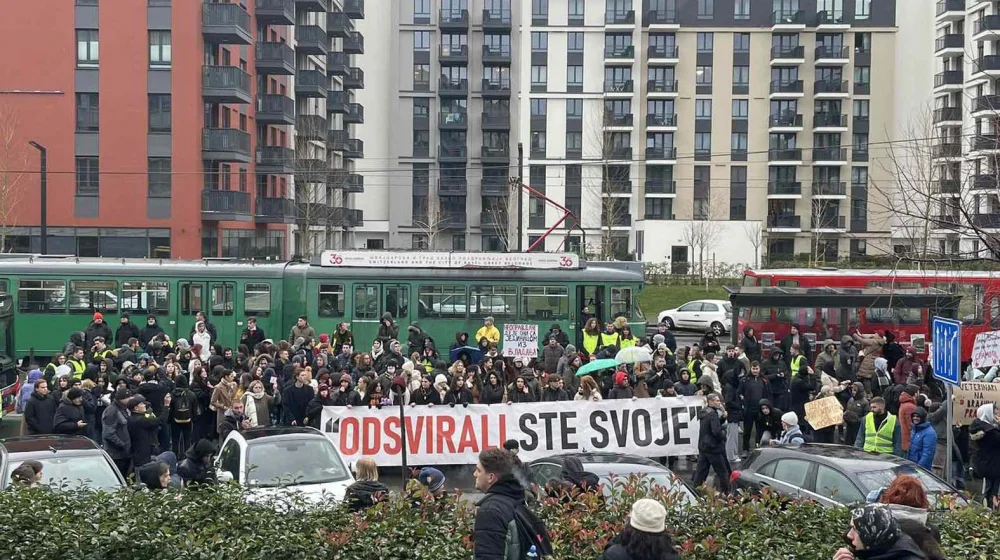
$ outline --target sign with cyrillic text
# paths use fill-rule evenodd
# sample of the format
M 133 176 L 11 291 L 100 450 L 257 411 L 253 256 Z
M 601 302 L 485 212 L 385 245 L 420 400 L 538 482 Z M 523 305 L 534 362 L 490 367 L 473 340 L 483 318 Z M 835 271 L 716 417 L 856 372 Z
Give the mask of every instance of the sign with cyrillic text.
M 568 452 L 616 452 L 651 457 L 690 455 L 697 454 L 699 427 L 698 413 L 704 405 L 704 397 L 664 397 L 594 402 L 572 401 L 505 405 L 433 406 L 406 407 L 404 423 L 408 465 L 476 464 L 480 450 L 501 447 L 507 439 L 517 440 L 520 446 L 519 457 L 525 461 Z M 402 464 L 403 436 L 398 408 L 324 407 L 321 430 L 337 446 L 346 462 L 353 463 L 364 456 L 374 459 L 379 466 L 397 466 Z
M 525 358 L 533 358 L 537 356 L 538 352 L 538 325 L 534 324 L 503 324 L 502 349 L 502 354 L 504 357 Z

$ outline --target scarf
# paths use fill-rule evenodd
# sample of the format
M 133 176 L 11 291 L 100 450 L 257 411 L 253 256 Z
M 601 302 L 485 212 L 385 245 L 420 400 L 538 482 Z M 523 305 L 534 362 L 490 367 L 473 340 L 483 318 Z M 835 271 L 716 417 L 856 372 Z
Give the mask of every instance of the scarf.
M 249 398 L 242 399 L 244 400 L 245 415 L 251 420 L 251 427 L 255 427 L 259 426 L 257 414 L 256 399 L 261 397 L 255 397 L 253 393 L 246 393 L 244 396 Z

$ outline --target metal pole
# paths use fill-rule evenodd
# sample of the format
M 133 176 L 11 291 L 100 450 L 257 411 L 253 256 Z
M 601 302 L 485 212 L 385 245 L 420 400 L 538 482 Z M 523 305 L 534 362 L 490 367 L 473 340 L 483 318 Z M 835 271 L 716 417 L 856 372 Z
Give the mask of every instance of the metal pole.
M 516 247 L 519 253 L 523 250 L 523 200 L 523 188 L 518 188 L 518 216 L 517 214 L 518 235 Z M 518 153 L 518 181 L 519 185 L 524 185 L 523 168 L 524 163 L 523 156 L 523 143 L 519 142 L 517 147 Z
M 29 144 L 40 151 L 40 211 L 40 251 L 43 255 L 47 254 L 47 161 L 47 148 L 34 141 L 29 141 Z
M 401 453 L 402 461 L 402 475 L 401 479 L 402 491 L 405 492 L 408 480 L 409 480 L 409 472 L 407 462 L 407 445 L 406 434 L 405 415 L 404 394 L 401 390 L 398 394 L 399 404 L 400 432 L 402 443 L 402 455 Z
M 953 388 L 950 383 L 946 383 L 946 391 L 945 404 L 947 407 L 946 420 L 947 424 L 946 439 L 945 472 L 943 478 L 951 484 L 953 484 L 952 473 L 952 464 L 953 462 L 952 449 L 954 437 L 953 432 L 954 421 L 953 420 Z

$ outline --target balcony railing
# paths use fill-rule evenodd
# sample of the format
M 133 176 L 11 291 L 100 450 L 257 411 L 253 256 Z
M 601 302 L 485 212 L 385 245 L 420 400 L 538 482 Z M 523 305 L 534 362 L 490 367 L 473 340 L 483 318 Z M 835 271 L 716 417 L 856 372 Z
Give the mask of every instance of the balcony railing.
M 214 160 L 233 161 L 249 161 L 251 139 L 249 134 L 238 129 L 232 128 L 204 128 L 203 132 L 202 145 L 203 157 Z
M 618 81 L 614 80 L 605 80 L 604 85 L 604 91 L 607 93 L 633 93 L 633 81 L 631 80 Z
M 801 182 L 781 181 L 770 181 L 768 184 L 768 195 L 775 196 L 801 196 Z
M 771 48 L 771 59 L 779 59 L 783 60 L 796 59 L 804 59 L 805 55 L 803 46 L 776 46 Z
M 829 59 L 849 59 L 849 51 L 847 47 L 841 46 L 820 45 L 815 48 L 814 54 L 816 60 Z
M 224 44 L 237 44 L 248 45 L 252 42 L 250 16 L 243 7 L 235 3 L 213 3 L 205 2 L 202 7 L 202 21 L 203 33 L 208 40 Z
M 645 182 L 645 190 L 646 194 L 676 194 L 676 181 L 666 179 L 652 178 L 647 178 Z
M 510 150 L 508 146 L 488 146 L 484 145 L 481 149 L 481 158 L 484 160 L 490 159 L 491 160 L 509 160 L 510 156 Z
M 677 127 L 677 115 L 674 113 L 668 114 L 652 113 L 648 113 L 646 119 L 646 127 Z
M 252 80 L 249 74 L 234 66 L 204 66 L 202 80 L 203 97 L 221 102 L 236 103 L 249 103 L 251 99 L 250 89 Z
M 805 12 L 801 10 L 782 9 L 772 12 L 772 25 L 805 25 L 806 21 Z
M 439 83 L 439 93 L 444 94 L 448 94 L 462 96 L 466 96 L 468 93 L 468 79 L 454 80 L 442 77 Z
M 290 75 L 294 73 L 295 69 L 295 51 L 291 46 L 285 43 L 277 42 L 257 42 L 255 48 L 255 53 L 256 67 L 259 74 L 273 74 Z
M 972 189 L 990 189 L 995 190 L 1000 189 L 1000 173 L 987 171 L 987 173 L 974 175 L 972 177 Z
M 802 161 L 802 148 L 772 148 L 768 150 L 768 155 L 769 161 Z
M 772 228 L 801 229 L 801 217 L 797 215 L 767 215 L 767 227 Z
M 645 13 L 644 23 L 652 25 L 671 25 L 677 23 L 677 15 L 675 10 L 650 10 Z
M 812 182 L 812 196 L 846 196 L 847 192 L 846 182 L 828 181 Z
M 292 223 L 296 220 L 298 211 L 295 201 L 286 198 L 266 197 L 257 197 L 254 211 L 255 221 L 263 223 Z
M 817 80 L 814 84 L 814 92 L 817 94 L 830 93 L 828 94 L 843 93 L 848 93 L 848 84 L 846 81 L 838 80 Z
M 959 33 L 957 34 L 949 34 L 939 37 L 935 40 L 935 52 L 947 49 L 964 49 L 965 43 L 965 39 L 964 34 Z
M 633 126 L 633 114 L 622 114 L 606 113 L 604 116 L 604 126 L 609 127 L 629 127 Z
M 485 95 L 505 94 L 509 95 L 511 90 L 511 82 L 509 77 L 503 77 L 499 79 L 482 78 L 482 90 Z
M 803 82 L 800 80 L 787 81 L 777 80 L 770 81 L 770 91 L 772 94 L 779 93 L 803 93 Z
M 987 151 L 985 150 L 993 151 L 1000 150 L 1000 135 L 992 134 L 981 134 L 974 137 L 972 141 L 972 150 L 981 151 Z
M 250 217 L 250 197 L 249 193 L 237 191 L 205 189 L 202 193 L 202 218 L 209 220 L 229 220 L 248 221 Z
M 296 50 L 301 53 L 308 54 L 326 55 L 329 50 L 329 40 L 326 31 L 321 27 L 317 25 L 295 25 Z
M 962 70 L 948 70 L 936 74 L 934 80 L 934 88 L 953 85 L 961 86 L 964 82 L 964 74 Z
M 1000 31 L 1000 15 L 985 15 L 974 22 L 973 35 L 988 31 Z
M 677 147 L 649 146 L 645 148 L 645 160 L 675 160 L 677 156 Z
M 843 114 L 821 112 L 814 114 L 814 119 L 813 124 L 814 128 L 819 128 L 823 127 L 830 128 L 847 128 L 847 116 Z
M 364 89 L 365 80 L 364 79 L 365 75 L 363 69 L 355 67 L 350 67 L 347 74 L 342 79 L 343 87 L 346 89 Z
M 510 45 L 493 46 L 484 44 L 482 54 L 484 64 L 498 64 L 511 62 L 512 58 L 512 53 Z
M 457 62 L 468 61 L 468 45 L 461 45 L 441 44 L 439 47 L 439 59 L 443 62 Z
M 343 11 L 352 19 L 365 19 L 365 0 L 344 0 L 343 5 Z
M 811 223 L 812 229 L 846 229 L 846 217 L 837 215 L 820 215 L 818 216 L 814 216 Z
M 605 13 L 605 23 L 611 25 L 633 25 L 635 22 L 635 14 L 634 10 L 607 10 Z
M 949 121 L 962 121 L 962 111 L 961 107 L 942 107 L 934 110 L 933 115 L 933 122 L 937 123 Z M 977 102 L 981 98 L 976 98 Z
M 630 59 L 634 58 L 634 45 L 628 45 L 626 46 L 606 46 L 605 48 L 604 55 L 606 59 Z
M 960 182 L 956 179 L 938 179 L 933 185 L 933 190 L 934 194 L 960 194 Z M 973 183 L 975 184 L 976 175 L 973 178 Z M 996 183 L 994 179 L 994 187 Z
M 770 127 L 803 127 L 803 116 L 800 114 L 789 112 L 784 112 L 770 115 L 769 124 Z
M 958 142 L 944 142 L 933 146 L 932 155 L 936 158 L 955 158 L 962 157 L 962 145 Z
M 817 12 L 816 20 L 817 26 L 828 25 L 842 25 L 845 21 L 843 11 L 822 10 Z
M 647 81 L 647 93 L 676 93 L 678 90 L 678 81 L 662 80 L 655 80 L 651 79 Z
M 964 15 L 966 4 L 966 0 L 939 0 L 936 5 L 936 16 L 940 16 L 947 12 L 958 12 Z
M 847 161 L 847 149 L 839 147 L 819 147 L 812 150 L 812 158 L 813 162 L 838 162 Z
M 439 26 L 443 28 L 468 28 L 470 19 L 469 11 L 465 9 L 439 9 Z
M 503 128 L 510 129 L 510 114 L 502 112 L 497 113 L 491 112 L 482 112 L 482 123 L 484 128 Z
M 295 22 L 295 8 L 292 0 L 255 0 L 255 17 L 258 22 L 273 25 L 293 25 Z
M 973 112 L 994 111 L 1000 111 L 1000 95 L 994 95 L 985 95 L 974 98 Z M 959 115 L 961 112 L 960 107 L 959 109 Z M 960 118 L 955 120 L 961 120 L 961 116 Z
M 647 52 L 647 57 L 651 59 L 659 58 L 676 59 L 679 57 L 679 48 L 675 45 L 649 45 Z
M 512 14 L 510 9 L 483 9 L 483 25 L 484 29 L 509 29 L 512 24 Z
M 267 124 L 293 124 L 295 121 L 295 103 L 293 99 L 284 95 L 276 94 L 267 94 L 258 99 L 258 104 L 256 114 L 256 118 L 260 123 Z
M 440 110 L 439 115 L 438 124 L 439 128 L 450 129 L 463 129 L 468 127 L 468 114 L 464 111 L 452 111 Z

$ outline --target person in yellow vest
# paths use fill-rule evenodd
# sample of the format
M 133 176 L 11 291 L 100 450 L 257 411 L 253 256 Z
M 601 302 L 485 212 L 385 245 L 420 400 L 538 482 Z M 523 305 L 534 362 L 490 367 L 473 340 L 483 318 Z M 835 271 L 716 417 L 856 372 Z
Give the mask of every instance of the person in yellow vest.
M 591 316 L 586 323 L 582 333 L 582 340 L 581 349 L 588 358 L 596 354 L 600 344 L 601 335 L 598 324 L 597 319 Z
M 802 354 L 801 348 L 799 344 L 796 343 L 791 345 L 790 351 L 789 364 L 792 378 L 796 376 L 802 367 L 804 365 L 808 365 L 808 361 Z
M 891 454 L 903 457 L 901 427 L 897 417 L 887 412 L 885 400 L 880 397 L 874 397 L 870 402 L 871 412 L 865 416 L 853 446 L 868 452 Z
M 484 321 L 483 326 L 478 329 L 475 334 L 475 341 L 479 341 L 485 338 L 490 342 L 496 344 L 500 342 L 501 335 L 500 332 L 494 323 L 494 318 L 491 316 L 487 316 Z
M 623 349 L 637 345 L 641 342 L 639 338 L 635 337 L 632 333 L 631 328 L 627 325 L 622 328 L 620 336 L 620 341 L 619 345 L 621 349 Z
M 79 380 L 81 379 L 86 369 L 87 364 L 84 358 L 85 351 L 83 347 L 78 346 L 74 350 L 71 357 L 66 361 L 66 365 L 70 366 L 73 378 Z
M 608 347 L 613 347 L 615 354 L 620 348 L 620 336 L 613 322 L 607 322 L 605 330 L 602 334 L 601 332 L 599 345 L 602 350 Z

